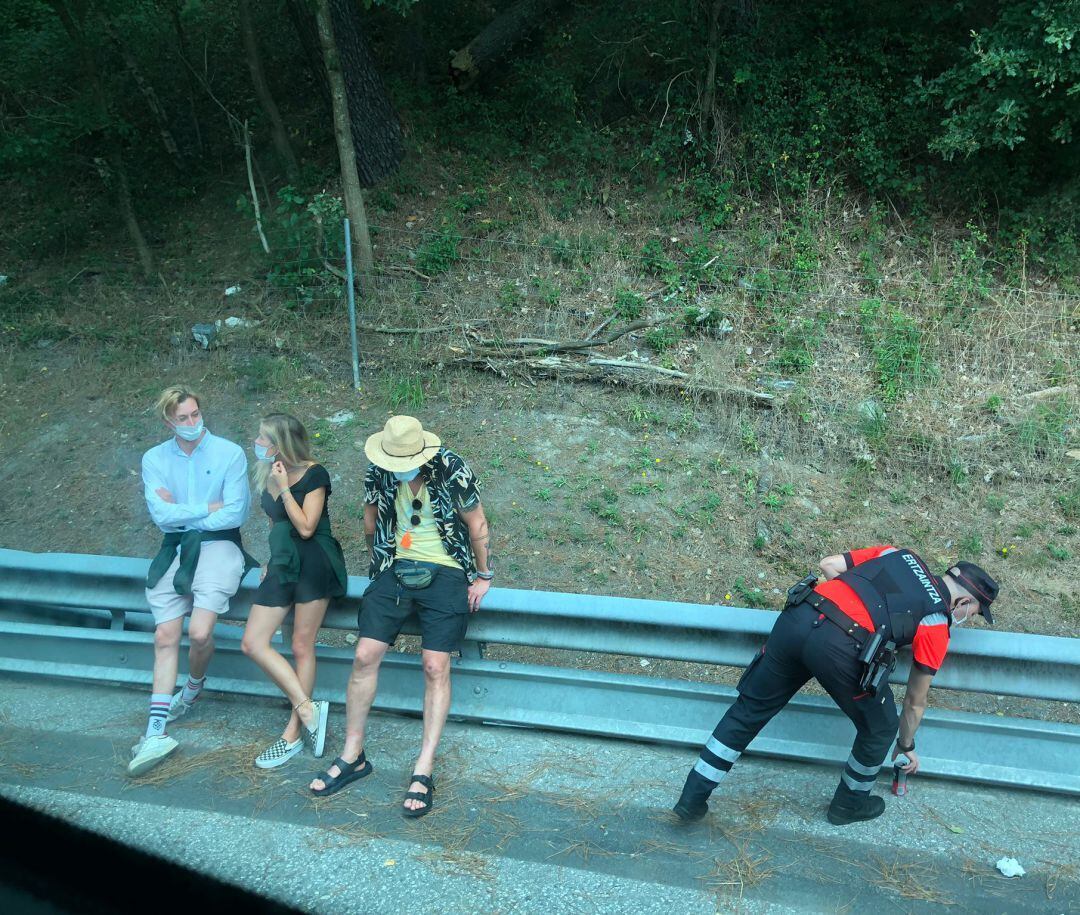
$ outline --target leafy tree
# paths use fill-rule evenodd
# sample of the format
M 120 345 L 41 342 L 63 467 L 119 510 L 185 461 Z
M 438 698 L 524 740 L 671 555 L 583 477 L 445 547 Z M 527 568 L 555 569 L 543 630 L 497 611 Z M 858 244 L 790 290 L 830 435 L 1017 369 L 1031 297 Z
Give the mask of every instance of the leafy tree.
M 948 114 L 942 122 L 943 131 L 930 141 L 931 148 L 948 158 L 971 155 L 985 149 L 1002 148 L 1012 150 L 1025 143 L 1041 146 L 1073 143 L 1075 128 L 1080 121 L 1080 47 L 1074 47 L 1080 40 L 1080 0 L 1043 0 L 1035 2 L 999 2 L 996 19 L 985 27 L 971 31 L 971 42 L 957 62 L 938 76 L 921 83 L 920 98 L 942 106 Z

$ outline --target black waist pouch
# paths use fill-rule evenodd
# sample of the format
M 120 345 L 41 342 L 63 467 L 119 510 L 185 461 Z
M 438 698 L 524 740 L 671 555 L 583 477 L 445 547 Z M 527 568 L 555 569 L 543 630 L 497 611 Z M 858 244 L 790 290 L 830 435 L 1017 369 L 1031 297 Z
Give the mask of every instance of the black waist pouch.
M 397 580 L 402 587 L 413 590 L 425 589 L 430 586 L 433 580 L 435 570 L 431 566 L 415 564 L 401 565 L 395 563 L 392 569 Z

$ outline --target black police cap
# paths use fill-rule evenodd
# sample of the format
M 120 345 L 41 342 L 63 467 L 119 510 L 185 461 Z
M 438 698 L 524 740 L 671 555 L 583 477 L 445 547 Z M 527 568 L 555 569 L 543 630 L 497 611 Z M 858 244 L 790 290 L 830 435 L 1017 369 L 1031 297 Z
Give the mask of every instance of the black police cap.
M 978 600 L 981 614 L 991 626 L 994 622 L 990 610 L 990 604 L 997 598 L 999 591 L 999 585 L 986 571 L 971 562 L 959 561 L 947 572 L 955 579 Z

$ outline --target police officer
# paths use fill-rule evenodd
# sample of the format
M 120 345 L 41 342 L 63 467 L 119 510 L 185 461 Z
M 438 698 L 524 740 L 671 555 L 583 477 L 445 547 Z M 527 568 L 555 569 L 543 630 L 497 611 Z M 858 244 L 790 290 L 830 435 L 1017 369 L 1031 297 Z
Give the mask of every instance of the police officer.
M 940 577 L 930 573 L 925 562 L 911 550 L 877 546 L 827 557 L 819 564 L 825 580 L 818 584 L 812 575 L 791 590 L 786 604 L 765 644 L 746 669 L 737 685 L 738 697 L 715 728 L 688 777 L 674 811 L 684 822 L 699 819 L 708 811 L 707 799 L 757 734 L 813 676 L 857 727 L 857 735 L 826 816 L 832 824 L 843 825 L 874 818 L 884 813 L 885 799 L 870 794 L 898 727 L 897 710 L 888 682 L 889 647 L 912 646 L 913 659 L 893 759 L 903 753 L 910 759 L 904 770 L 914 773 L 919 767 L 914 738 L 926 707 L 930 683 L 947 651 L 950 628 L 964 624 L 979 613 L 992 625 L 990 605 L 998 593 L 998 585 L 982 568 L 960 561 Z

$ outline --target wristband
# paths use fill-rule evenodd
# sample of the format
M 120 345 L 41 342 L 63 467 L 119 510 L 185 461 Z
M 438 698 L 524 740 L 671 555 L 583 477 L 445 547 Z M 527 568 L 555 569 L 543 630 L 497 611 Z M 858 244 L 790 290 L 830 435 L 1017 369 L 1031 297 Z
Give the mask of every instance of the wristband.
M 897 741 L 895 746 L 898 751 L 905 753 L 914 752 L 915 748 L 915 743 L 913 739 L 910 745 L 911 746 L 903 747 L 899 741 Z
M 490 572 L 485 572 L 477 571 L 476 575 L 479 578 L 486 581 L 492 581 L 494 577 L 494 573 L 489 571 Z

